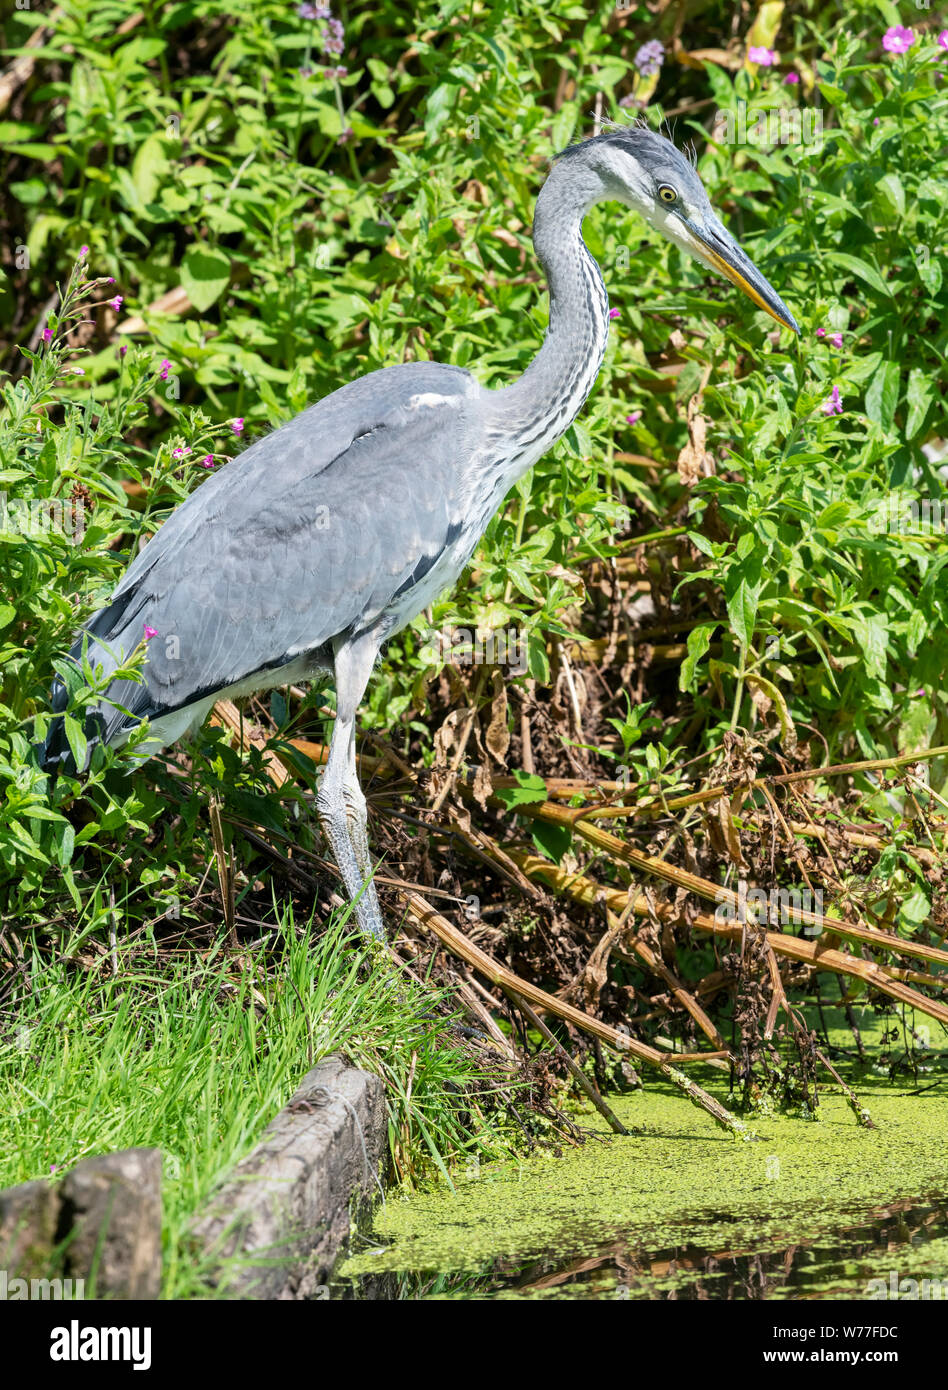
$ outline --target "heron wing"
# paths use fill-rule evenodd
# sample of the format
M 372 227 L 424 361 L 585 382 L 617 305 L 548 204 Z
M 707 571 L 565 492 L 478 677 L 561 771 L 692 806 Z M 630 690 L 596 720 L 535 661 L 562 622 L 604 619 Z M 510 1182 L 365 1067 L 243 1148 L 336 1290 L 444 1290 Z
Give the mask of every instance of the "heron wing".
M 167 520 L 126 571 L 109 604 L 88 622 L 90 660 L 113 665 L 141 642 L 145 625 L 158 633 L 149 643 L 143 686 L 115 682 L 107 695 L 138 717 L 162 715 L 325 646 L 332 638 L 373 625 L 401 593 L 431 569 L 461 526 L 458 461 L 476 444 L 477 429 L 468 406 L 481 391 L 474 378 L 460 369 L 422 363 L 384 369 L 345 386 L 259 441 L 203 484 Z M 106 740 L 129 725 L 129 719 L 103 705 Z

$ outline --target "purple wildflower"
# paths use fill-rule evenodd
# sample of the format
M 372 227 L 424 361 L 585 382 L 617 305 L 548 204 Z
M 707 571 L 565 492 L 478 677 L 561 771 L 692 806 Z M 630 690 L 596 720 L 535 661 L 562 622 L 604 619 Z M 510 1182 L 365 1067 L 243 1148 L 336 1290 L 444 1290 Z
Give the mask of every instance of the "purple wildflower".
M 172 458 L 181 458 L 189 455 L 192 451 L 190 447 L 182 446 L 172 450 Z
M 836 349 L 841 349 L 843 345 L 843 337 L 841 332 L 835 332 L 829 336 L 829 341 Z
M 123 296 L 117 294 L 109 303 L 114 310 L 118 312 L 123 302 Z
M 640 47 L 636 53 L 633 62 L 641 76 L 648 77 L 658 73 L 663 64 L 664 58 L 664 46 L 658 39 L 647 42 Z
M 79 255 L 80 258 L 84 258 L 88 255 L 89 251 L 89 247 L 86 245 L 80 246 Z
M 620 108 L 631 108 L 634 104 L 634 97 L 630 94 L 620 99 L 619 104 L 618 102 Z
M 118 349 L 118 354 L 121 359 L 125 357 L 128 350 L 127 345 L 122 344 Z
M 816 329 L 816 336 L 821 338 L 825 336 L 825 330 L 822 326 Z
M 635 411 L 625 417 L 626 421 L 630 426 L 635 426 L 641 417 L 642 413 L 641 411 Z
M 316 7 L 306 0 L 297 7 L 297 14 L 300 18 L 308 20 L 314 20 L 317 16 Z
M 614 320 L 619 318 L 622 312 L 617 308 L 610 308 L 608 316 L 610 320 Z
M 766 67 L 773 66 L 777 60 L 777 55 L 775 51 L 764 46 L 749 46 L 747 57 L 751 63 Z
M 948 28 L 940 32 L 937 37 L 937 44 L 948 51 Z
M 49 342 L 53 339 L 53 334 L 52 329 L 47 326 L 43 331 L 42 337 L 44 342 Z
M 214 467 L 214 454 L 207 454 L 200 460 L 201 466 L 207 469 Z
M 339 145 L 345 145 L 354 138 L 354 130 L 350 127 L 346 127 L 339 136 L 336 143 Z
M 793 85 L 799 83 L 800 79 L 798 74 L 795 72 L 789 72 L 784 79 L 784 85 Z
M 300 65 L 299 71 L 299 75 L 304 78 L 307 78 L 312 76 L 314 72 L 312 65 L 308 64 Z
M 144 626 L 144 637 L 146 641 L 158 636 L 157 630 L 146 624 Z
M 915 42 L 915 37 L 913 31 L 900 25 L 890 26 L 885 33 L 882 40 L 882 45 L 885 51 L 898 54 L 907 52 Z
M 324 52 L 328 54 L 341 55 L 344 50 L 344 27 L 340 19 L 329 17 L 326 26 L 321 32 Z
M 160 366 L 160 380 L 167 381 L 171 365 L 169 359 L 162 359 Z
M 831 395 L 821 408 L 824 414 L 828 416 L 839 415 L 843 414 L 843 409 L 840 397 L 838 386 L 834 386 Z
M 244 420 L 241 416 L 231 421 L 231 428 L 233 433 L 238 436 L 244 431 Z

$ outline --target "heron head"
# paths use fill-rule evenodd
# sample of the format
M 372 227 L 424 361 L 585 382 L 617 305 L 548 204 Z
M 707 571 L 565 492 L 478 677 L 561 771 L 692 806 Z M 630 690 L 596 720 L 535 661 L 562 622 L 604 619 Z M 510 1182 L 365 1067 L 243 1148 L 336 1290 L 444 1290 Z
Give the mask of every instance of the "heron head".
M 692 163 L 668 139 L 641 125 L 614 128 L 563 153 L 584 152 L 604 188 L 605 194 L 627 204 L 670 240 L 716 272 L 725 276 L 779 323 L 799 333 L 799 325 L 781 297 L 751 261 L 715 214 L 703 185 Z

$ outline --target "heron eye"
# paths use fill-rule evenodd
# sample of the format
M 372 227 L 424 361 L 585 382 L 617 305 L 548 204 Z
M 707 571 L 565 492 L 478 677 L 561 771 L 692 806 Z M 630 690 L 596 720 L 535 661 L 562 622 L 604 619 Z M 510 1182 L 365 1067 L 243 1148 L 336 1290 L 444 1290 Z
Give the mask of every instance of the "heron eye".
M 678 194 L 674 188 L 666 184 L 661 184 L 658 189 L 658 193 L 660 198 L 667 203 L 672 203 L 678 200 Z

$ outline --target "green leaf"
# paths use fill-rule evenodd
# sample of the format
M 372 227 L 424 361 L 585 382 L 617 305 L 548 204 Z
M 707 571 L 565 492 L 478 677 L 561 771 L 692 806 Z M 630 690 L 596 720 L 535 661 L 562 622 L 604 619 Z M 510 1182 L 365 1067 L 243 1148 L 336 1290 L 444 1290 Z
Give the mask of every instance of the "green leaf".
M 888 644 L 888 615 L 884 612 L 866 612 L 854 615 L 854 633 L 862 654 L 867 673 L 871 677 L 884 680 L 886 675 Z
M 552 125 L 551 139 L 554 152 L 558 153 L 570 143 L 575 129 L 578 117 L 578 108 L 576 102 L 564 102 L 554 118 Z
M 75 718 L 67 713 L 64 717 L 64 725 L 67 738 L 77 769 L 82 770 L 85 764 L 87 749 L 87 741 L 82 727 Z
M 847 253 L 834 251 L 829 253 L 827 257 L 830 261 L 843 267 L 881 293 L 888 296 L 890 292 L 888 287 L 876 269 L 865 261 Z
M 923 259 L 919 257 L 917 264 L 919 277 L 931 295 L 935 296 L 940 292 L 943 282 L 943 275 L 941 259 L 938 255 L 933 256 L 929 255 Z
M 533 843 L 541 853 L 559 863 L 570 848 L 572 841 L 572 832 L 568 827 L 540 822 L 536 822 L 531 826 Z
M 888 173 L 879 180 L 877 186 L 884 194 L 898 217 L 904 216 L 906 208 L 906 200 L 904 188 L 896 173 Z
M 733 591 L 727 599 L 727 609 L 731 629 L 742 646 L 748 646 L 752 639 L 756 617 L 759 594 L 759 587 L 752 584 L 742 575 Z
M 452 83 L 442 83 L 433 90 L 427 100 L 425 112 L 425 133 L 429 142 L 437 139 L 450 118 L 459 94 L 459 87 Z
M 164 173 L 168 166 L 168 161 L 164 147 L 164 137 L 153 133 L 143 142 L 134 159 L 131 173 L 132 181 L 142 204 L 152 203 L 155 199 Z
M 908 408 L 905 426 L 905 436 L 908 441 L 912 440 L 922 429 L 934 392 L 930 376 L 927 371 L 917 367 L 910 370 L 906 393 Z
M 63 870 L 72 861 L 75 845 L 76 835 L 72 824 L 67 821 L 64 825 L 61 836 L 56 845 L 54 851 L 56 861 Z
M 865 407 L 867 416 L 887 430 L 892 428 L 895 411 L 898 404 L 900 385 L 900 370 L 898 364 L 891 362 L 884 362 L 874 375 L 865 393 Z
M 706 653 L 713 633 L 717 627 L 717 623 L 709 623 L 693 629 L 687 636 L 687 654 L 681 666 L 679 676 L 679 689 L 683 692 L 694 692 L 696 688 L 696 672 L 697 664 Z
M 220 296 L 227 286 L 230 276 L 230 262 L 228 257 L 221 252 L 203 244 L 190 247 L 184 257 L 181 270 L 181 284 L 193 306 L 200 312 L 206 311 Z
M 548 799 L 547 787 L 543 778 L 518 770 L 513 773 L 518 785 L 513 787 L 495 789 L 495 794 L 502 803 L 510 809 L 518 805 L 538 803 Z

